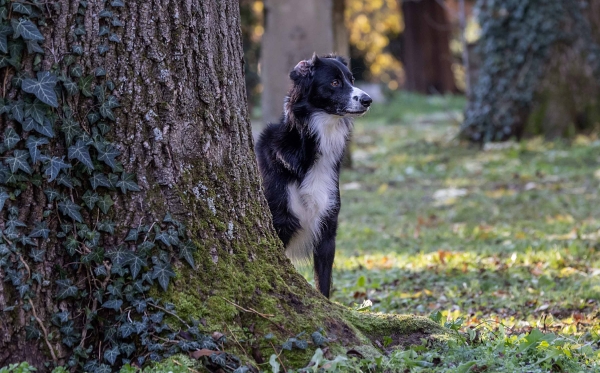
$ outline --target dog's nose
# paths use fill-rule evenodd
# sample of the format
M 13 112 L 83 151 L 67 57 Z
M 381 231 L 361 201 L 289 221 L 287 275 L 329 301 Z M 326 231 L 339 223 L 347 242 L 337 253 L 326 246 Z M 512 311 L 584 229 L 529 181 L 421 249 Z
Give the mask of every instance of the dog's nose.
M 371 105 L 372 101 L 371 97 L 369 95 L 365 94 L 363 94 L 360 98 L 360 102 L 364 107 L 368 107 Z

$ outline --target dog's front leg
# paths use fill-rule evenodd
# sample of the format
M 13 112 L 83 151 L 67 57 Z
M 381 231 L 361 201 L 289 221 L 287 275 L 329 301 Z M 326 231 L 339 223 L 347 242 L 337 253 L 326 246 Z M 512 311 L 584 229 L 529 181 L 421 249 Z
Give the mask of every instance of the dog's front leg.
M 325 224 L 320 240 L 316 246 L 313 255 L 314 261 L 314 269 L 315 283 L 318 290 L 329 299 L 332 279 L 332 270 L 335 254 L 335 241 L 337 226 L 337 221 L 328 221 Z

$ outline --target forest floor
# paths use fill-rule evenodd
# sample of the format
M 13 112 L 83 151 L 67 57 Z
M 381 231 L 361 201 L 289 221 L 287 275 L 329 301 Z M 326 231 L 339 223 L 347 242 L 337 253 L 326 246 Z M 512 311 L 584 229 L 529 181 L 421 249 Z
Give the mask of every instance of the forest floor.
M 580 136 L 572 141 L 545 141 L 539 138 L 479 148 L 457 140 L 461 98 L 419 98 L 405 94 L 356 122 L 353 141 L 353 169 L 344 171 L 341 177 L 342 208 L 338 233 L 332 300 L 353 307 L 364 307 L 370 311 L 429 316 L 460 333 L 463 342 L 440 349 L 419 346 L 396 354 L 387 367 L 413 372 L 600 372 L 600 139 Z M 313 276 L 306 270 L 307 280 Z

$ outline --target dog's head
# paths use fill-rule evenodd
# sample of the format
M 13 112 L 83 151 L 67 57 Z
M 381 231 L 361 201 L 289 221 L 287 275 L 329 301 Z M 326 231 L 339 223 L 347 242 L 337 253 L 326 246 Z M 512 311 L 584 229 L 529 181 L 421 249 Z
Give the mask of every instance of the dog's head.
M 340 116 L 360 116 L 367 112 L 372 101 L 369 95 L 354 86 L 354 79 L 347 66 L 346 62 L 342 57 L 331 55 L 319 57 L 315 54 L 311 59 L 300 61 L 290 73 L 290 79 L 294 82 L 286 101 L 286 112 L 293 113 L 297 116 L 304 111 L 322 111 L 328 114 Z

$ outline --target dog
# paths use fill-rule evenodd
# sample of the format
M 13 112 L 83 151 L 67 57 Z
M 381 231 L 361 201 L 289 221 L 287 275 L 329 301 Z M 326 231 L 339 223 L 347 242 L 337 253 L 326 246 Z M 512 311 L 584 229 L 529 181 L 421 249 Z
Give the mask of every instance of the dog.
M 332 269 L 335 253 L 335 241 L 340 207 L 339 176 L 341 163 L 353 125 L 352 118 L 364 115 L 368 111 L 372 101 L 369 95 L 354 86 L 354 79 L 343 57 L 332 55 L 320 57 L 315 54 L 311 59 L 300 61 L 289 74 L 292 86 L 284 100 L 284 111 L 279 123 L 269 124 L 259 137 L 255 148 L 265 196 L 272 214 L 274 227 L 285 247 L 287 256 L 294 261 L 313 261 L 316 288 L 326 297 L 330 296 Z

